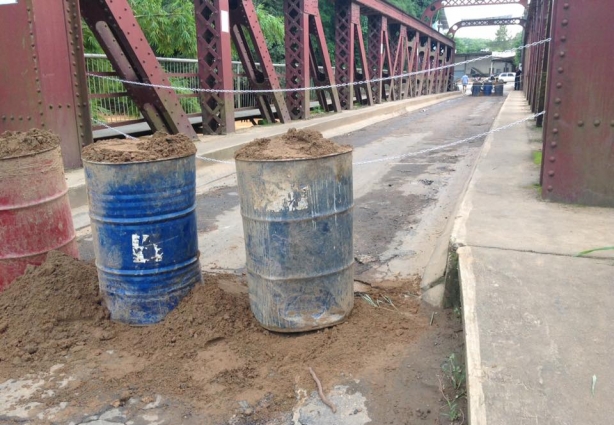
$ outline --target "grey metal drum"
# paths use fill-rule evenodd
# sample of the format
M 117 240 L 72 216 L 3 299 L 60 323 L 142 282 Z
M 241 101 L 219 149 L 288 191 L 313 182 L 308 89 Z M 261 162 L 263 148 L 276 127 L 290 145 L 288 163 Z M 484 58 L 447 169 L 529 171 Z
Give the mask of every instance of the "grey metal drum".
M 352 151 L 311 159 L 281 160 L 237 160 L 236 164 L 247 257 L 247 272 L 251 309 L 256 318 L 265 329 L 281 332 L 301 332 L 327 327 L 344 321 L 353 308 L 353 208 Z

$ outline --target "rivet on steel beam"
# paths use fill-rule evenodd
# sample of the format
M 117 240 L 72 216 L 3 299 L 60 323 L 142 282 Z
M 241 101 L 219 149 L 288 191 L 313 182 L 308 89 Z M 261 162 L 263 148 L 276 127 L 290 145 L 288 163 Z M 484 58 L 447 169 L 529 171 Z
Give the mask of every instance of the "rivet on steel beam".
M 569 9 L 569 5 L 570 7 L 569 3 L 564 3 L 563 7 L 565 10 Z
M 567 40 L 566 36 L 564 35 L 563 34 L 560 38 L 561 41 L 564 42 Z
M 614 127 L 614 120 L 612 120 L 610 124 L 611 127 Z
M 555 173 L 554 170 L 549 170 L 548 173 L 549 176 L 552 177 L 556 174 Z
M 555 113 L 553 116 L 553 118 L 557 120 L 560 119 L 560 115 L 559 113 Z
M 2 117 L 2 120 L 6 120 L 6 116 L 4 114 Z
M 560 82 L 556 84 L 557 89 L 558 88 L 562 88 L 562 82 L 561 84 Z
M 547 185 L 547 189 L 550 193 L 553 189 L 553 186 L 549 185 L 548 187 Z
M 553 156 L 550 156 L 549 159 L 550 162 L 554 163 L 556 160 L 557 159 Z
M 562 50 L 559 54 L 560 57 L 565 57 L 565 52 L 563 51 Z
M 559 104 L 561 103 L 561 99 L 559 98 L 555 98 L 555 104 Z
M 556 148 L 557 146 L 558 145 L 556 141 L 552 141 L 550 144 L 551 148 Z
M 583 120 L 579 120 L 577 123 L 577 124 L 579 127 L 583 127 L 584 126 L 584 122 Z
M 599 119 L 596 119 L 594 122 L 594 126 L 596 127 L 600 126 L 601 122 Z
M 553 128 L 552 133 L 554 134 L 558 134 L 559 130 L 558 132 L 558 128 Z
M 567 26 L 569 22 L 567 19 L 563 19 L 561 23 L 563 27 L 564 26 Z

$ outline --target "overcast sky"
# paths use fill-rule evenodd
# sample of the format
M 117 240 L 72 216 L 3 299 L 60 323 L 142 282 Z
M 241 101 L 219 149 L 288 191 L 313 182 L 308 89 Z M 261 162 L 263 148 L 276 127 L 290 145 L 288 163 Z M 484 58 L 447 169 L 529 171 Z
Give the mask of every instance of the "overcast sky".
M 524 13 L 524 7 L 519 5 L 492 5 L 488 6 L 475 6 L 449 7 L 445 8 L 447 19 L 450 27 L 461 20 L 500 17 L 511 15 L 511 17 L 522 17 Z M 494 39 L 496 31 L 499 28 L 495 26 L 485 26 L 483 27 L 471 27 L 463 28 L 457 31 L 456 36 L 466 38 L 483 38 Z M 515 35 L 523 29 L 519 25 L 508 26 L 508 34 Z

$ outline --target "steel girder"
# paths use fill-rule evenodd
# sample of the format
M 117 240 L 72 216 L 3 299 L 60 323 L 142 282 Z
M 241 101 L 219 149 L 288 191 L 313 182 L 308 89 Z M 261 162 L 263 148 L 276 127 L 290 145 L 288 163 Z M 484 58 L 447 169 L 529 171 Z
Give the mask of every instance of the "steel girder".
M 521 18 L 490 18 L 486 19 L 476 19 L 459 21 L 450 28 L 447 35 L 453 38 L 458 30 L 462 28 L 468 27 L 485 26 L 490 26 L 519 25 L 525 28 L 526 24 L 526 20 Z
M 130 81 L 156 85 L 171 86 L 169 81 L 157 60 L 140 27 L 129 5 L 127 0 L 80 0 L 82 16 L 94 34 L 120 78 Z M 125 84 L 127 92 L 135 102 L 152 130 L 162 130 L 172 134 L 183 133 L 192 138 L 197 137 L 187 116 L 180 103 L 175 90 L 129 84 Z
M 343 109 L 353 109 L 354 100 L 355 96 L 359 104 L 373 105 L 373 98 L 366 52 L 360 20 L 360 7 L 351 0 L 337 0 L 335 6 L 336 11 L 335 52 L 335 77 L 338 84 L 349 84 L 359 81 L 366 81 L 366 84 L 358 85 L 340 86 L 338 89 L 340 102 Z M 364 97 L 361 89 L 365 90 Z M 359 67 L 362 72 L 358 72 Z
M 416 54 L 418 43 L 418 33 L 412 30 L 408 30 L 407 35 L 407 50 L 408 64 L 407 68 L 409 73 L 415 71 L 415 67 L 417 54 Z M 415 76 L 408 76 L 404 92 L 404 97 L 408 98 L 416 96 L 414 90 L 416 80 Z
M 233 82 L 230 27 L 229 4 L 228 0 L 194 0 L 198 57 L 198 64 L 200 87 L 204 89 L 219 90 L 219 92 L 201 92 L 199 97 L 202 111 L 202 125 L 204 134 L 223 134 L 235 132 L 234 109 L 234 96 L 232 92 L 220 92 L 223 90 L 233 90 Z
M 429 53 L 431 41 L 430 42 L 430 37 L 422 35 L 419 36 L 417 51 L 417 72 L 426 71 L 429 69 Z M 427 94 L 428 78 L 428 73 L 421 73 L 416 76 L 416 96 L 425 95 Z
M 3 82 L 0 86 L 0 133 L 6 130 L 25 131 L 35 127 L 52 131 L 60 136 L 64 167 L 77 169 L 81 164 L 81 147 L 92 142 L 92 136 L 81 32 L 78 3 L 70 1 L 24 0 L 13 4 L 0 5 L 0 26 L 4 34 L 0 37 L 0 72 Z
M 264 90 L 279 89 L 280 83 L 268 50 L 257 16 L 252 0 L 231 0 L 230 5 L 230 21 L 232 38 L 252 89 Z M 290 122 L 291 118 L 282 92 L 276 92 L 271 94 L 256 94 L 257 103 L 262 116 L 269 123 L 275 122 L 275 116 L 271 107 L 271 101 L 275 106 L 277 116 L 282 123 Z M 250 49 L 250 43 L 254 47 L 256 58 Z M 255 63 L 259 61 L 261 65 L 260 70 Z
M 392 38 L 392 51 L 394 54 L 394 61 L 391 76 L 401 76 L 406 68 L 407 60 L 407 29 L 404 25 L 398 24 L 394 24 L 390 27 Z M 403 78 L 397 78 L 391 81 L 391 100 L 398 100 L 402 99 L 404 91 L 403 90 Z
M 309 90 L 304 90 L 310 86 L 310 81 L 312 77 L 315 86 L 333 85 L 334 77 L 319 12 L 317 0 L 288 0 L 284 1 L 286 45 L 286 87 L 300 90 L 289 92 L 286 97 L 291 119 L 304 119 L 310 116 L 310 107 Z M 337 89 L 333 87 L 325 90 L 317 90 L 317 96 L 321 107 L 326 111 L 340 112 L 341 108 Z M 330 96 L 332 105 L 329 105 L 326 96 L 327 91 Z
M 432 25 L 433 19 L 439 10 L 446 7 L 473 6 L 480 5 L 507 5 L 516 4 L 521 5 L 527 8 L 530 0 L 436 0 L 426 9 L 422 17 L 422 20 L 429 25 Z
M 525 85 L 524 85 L 527 98 L 533 112 L 537 112 L 543 110 L 545 91 L 546 74 L 549 44 L 541 44 L 525 51 L 525 55 L 523 69 Z M 551 0 L 539 0 L 531 3 L 527 25 L 526 38 L 526 43 L 531 43 L 542 40 L 548 37 L 550 32 L 549 17 L 549 13 L 551 5 Z M 543 116 L 537 118 L 537 125 L 542 126 Z
M 371 78 L 378 79 L 384 77 L 384 68 L 391 69 L 391 57 L 388 33 L 388 25 L 386 16 L 376 15 L 368 15 L 368 66 Z M 377 81 L 372 86 L 374 103 L 380 103 L 388 97 L 385 89 L 385 83 L 382 81 Z
M 545 108 L 547 113 L 543 129 L 543 177 L 542 194 L 545 199 L 554 201 L 614 208 L 614 81 L 611 76 L 612 60 L 609 54 L 614 33 L 614 11 L 609 0 L 553 1 L 551 27 L 552 40 L 549 52 L 549 61 Z
M 406 14 L 405 12 L 384 0 L 353 0 L 367 10 L 362 13 L 365 15 L 373 14 L 387 16 L 389 24 L 397 23 L 404 25 L 409 28 L 420 32 L 446 45 L 455 46 L 454 41 L 445 36 L 418 19 Z

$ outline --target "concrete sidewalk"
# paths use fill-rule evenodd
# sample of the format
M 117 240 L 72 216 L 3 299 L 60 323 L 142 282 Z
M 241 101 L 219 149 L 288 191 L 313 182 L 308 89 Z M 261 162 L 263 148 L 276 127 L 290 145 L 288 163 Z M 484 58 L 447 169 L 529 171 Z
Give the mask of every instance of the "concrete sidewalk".
M 533 163 L 533 152 L 541 149 L 541 131 L 530 122 L 526 126 L 495 133 L 488 137 L 455 221 L 451 244 L 458 257 L 458 268 L 466 337 L 469 420 L 470 425 L 572 424 L 577 425 L 608 424 L 613 422 L 608 407 L 614 397 L 614 371 L 610 365 L 614 342 L 614 251 L 597 251 L 583 258 L 575 257 L 580 251 L 614 245 L 614 210 L 557 204 L 542 201 L 536 187 L 539 182 L 539 166 Z M 527 117 L 531 113 L 521 92 L 511 92 L 493 128 Z

